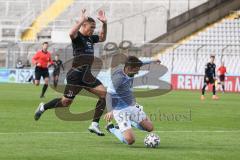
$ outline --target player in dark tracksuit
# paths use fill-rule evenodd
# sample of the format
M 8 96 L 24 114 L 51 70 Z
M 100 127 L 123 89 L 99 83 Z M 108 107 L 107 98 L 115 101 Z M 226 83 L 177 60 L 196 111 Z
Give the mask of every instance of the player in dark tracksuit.
M 216 88 L 215 84 L 216 76 L 216 66 L 214 62 L 215 58 L 215 56 L 211 56 L 210 59 L 211 59 L 209 63 L 206 64 L 205 69 L 204 81 L 204 85 L 202 89 L 202 93 L 201 98 L 202 100 L 206 98 L 204 97 L 205 91 L 205 89 L 208 84 L 211 84 L 212 86 L 212 90 L 213 94 L 212 99 L 218 99 L 218 97 L 216 95 Z
M 73 53 L 74 58 L 73 59 L 72 68 L 68 71 L 67 76 L 67 84 L 65 88 L 63 97 L 54 99 L 45 104 L 41 103 L 37 109 L 34 116 L 35 120 L 38 120 L 41 116 L 46 110 L 61 107 L 69 107 L 73 101 L 76 95 L 83 89 L 84 89 L 98 96 L 99 99 L 96 105 L 95 111 L 92 122 L 88 129 L 91 132 L 95 133 L 100 136 L 104 136 L 104 133 L 100 130 L 99 125 L 99 121 L 104 111 L 106 104 L 106 99 L 105 101 L 106 93 L 106 89 L 103 85 L 97 78 L 92 75 L 91 70 L 92 65 L 94 60 L 94 44 L 100 42 L 106 41 L 107 27 L 107 22 L 104 11 L 100 10 L 98 13 L 98 18 L 102 23 L 102 29 L 98 36 L 93 34 L 96 27 L 96 23 L 94 19 L 86 15 L 86 11 L 87 10 L 83 9 L 80 17 L 77 23 L 74 25 L 69 34 L 72 41 Z
M 56 89 L 58 82 L 58 80 L 60 72 L 60 70 L 61 66 L 64 71 L 64 69 L 63 64 L 61 60 L 59 59 L 59 55 L 56 55 L 55 58 L 55 60 L 53 60 L 53 68 L 54 66 L 53 75 L 53 80 L 54 86 Z

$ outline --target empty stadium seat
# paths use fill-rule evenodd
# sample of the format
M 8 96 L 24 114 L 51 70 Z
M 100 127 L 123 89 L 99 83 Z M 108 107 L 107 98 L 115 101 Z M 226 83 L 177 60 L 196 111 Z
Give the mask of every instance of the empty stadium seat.
M 164 54 L 160 56 L 160 60 L 162 57 L 163 64 L 172 69 L 172 73 L 186 73 L 203 74 L 205 65 L 209 60 L 210 55 L 216 55 L 216 63 L 217 67 L 221 65 L 221 60 L 225 62 L 225 64 L 228 69 L 228 74 L 236 74 L 240 75 L 240 64 L 239 66 L 240 57 L 239 52 L 240 54 L 240 19 L 235 17 L 238 17 L 240 12 L 236 12 L 228 17 L 227 17 L 195 34 L 190 36 L 187 40 L 183 40 L 183 42 L 176 47 L 176 45 L 173 47 L 178 48 L 174 51 L 168 48 Z M 166 58 L 168 57 L 174 57 L 172 58 Z M 163 62 L 167 60 L 169 62 Z

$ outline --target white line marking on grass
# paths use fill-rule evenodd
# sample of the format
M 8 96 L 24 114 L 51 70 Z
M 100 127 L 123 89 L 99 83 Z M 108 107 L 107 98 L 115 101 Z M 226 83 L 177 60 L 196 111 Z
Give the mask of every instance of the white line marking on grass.
M 210 132 L 215 133 L 219 133 L 232 132 L 236 132 L 236 133 L 240 132 L 240 130 L 229 130 L 231 131 L 225 130 L 214 130 L 210 131 L 206 130 L 199 130 L 191 131 L 188 130 L 184 131 L 152 131 L 155 132 L 159 133 L 163 132 L 161 133 L 168 132 L 172 133 L 170 132 L 175 133 L 212 133 Z
M 90 134 L 90 132 L 0 132 L 0 135 L 9 134 Z
M 203 130 L 198 130 L 194 131 L 188 130 L 183 130 L 181 131 L 155 131 L 153 132 L 160 133 L 240 133 L 240 130 L 229 130 L 231 131 L 223 130 L 215 130 L 211 131 Z M 0 132 L 0 135 L 12 135 L 10 134 L 14 135 L 15 133 L 15 135 L 20 134 L 90 134 L 90 132 Z M 142 131 L 137 131 L 140 132 Z

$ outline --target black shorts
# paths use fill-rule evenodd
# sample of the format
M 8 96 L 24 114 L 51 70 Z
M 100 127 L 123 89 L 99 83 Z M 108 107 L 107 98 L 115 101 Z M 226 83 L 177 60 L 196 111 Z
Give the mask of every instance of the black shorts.
M 35 70 L 35 78 L 36 80 L 40 80 L 42 76 L 44 79 L 49 77 L 49 73 L 48 68 L 46 68 L 36 67 Z
M 85 89 L 94 88 L 102 84 L 97 78 L 93 76 L 90 70 L 81 69 L 83 70 L 77 69 L 71 69 L 67 74 L 66 80 L 67 78 L 67 84 L 64 91 L 64 97 L 72 99 L 84 88 Z
M 53 76 L 59 76 L 60 74 L 60 70 L 54 70 L 53 72 Z
M 224 82 L 225 80 L 225 75 L 221 75 L 219 76 L 220 82 Z
M 215 83 L 215 81 L 213 77 L 210 77 L 204 76 L 204 84 L 210 84 L 208 83 L 213 84 Z M 206 78 L 208 78 L 208 81 L 206 81 Z

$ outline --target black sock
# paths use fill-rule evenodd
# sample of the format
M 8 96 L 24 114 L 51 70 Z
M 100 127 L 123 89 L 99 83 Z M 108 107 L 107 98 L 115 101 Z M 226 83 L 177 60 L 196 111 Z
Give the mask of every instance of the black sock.
M 97 122 L 98 123 L 105 109 L 106 103 L 106 102 L 105 98 L 100 98 L 97 103 L 96 106 L 94 115 L 93 120 L 93 122 Z
M 54 80 L 54 86 L 56 89 L 58 82 L 58 80 Z
M 225 92 L 225 85 L 222 85 L 223 92 Z
M 202 95 L 206 94 L 205 93 L 205 89 L 207 85 L 205 83 L 202 89 Z
M 33 75 L 29 77 L 31 78 L 28 79 L 28 82 L 31 82 L 33 79 Z
M 60 107 L 62 107 L 61 100 L 61 98 L 56 98 L 54 99 L 49 102 L 45 104 L 44 105 L 44 110 L 55 108 Z
M 42 89 L 42 93 L 41 96 L 45 96 L 44 95 L 48 87 L 48 84 L 44 84 Z
M 213 95 L 217 94 L 216 93 L 216 88 L 214 84 L 213 86 Z

